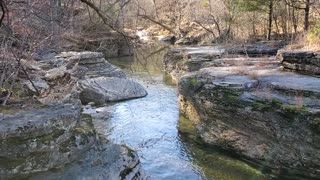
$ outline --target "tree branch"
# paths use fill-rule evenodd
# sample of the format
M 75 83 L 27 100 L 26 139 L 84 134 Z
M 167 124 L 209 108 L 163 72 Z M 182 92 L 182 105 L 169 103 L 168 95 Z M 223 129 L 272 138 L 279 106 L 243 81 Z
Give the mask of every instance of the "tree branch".
M 128 35 L 126 33 L 119 29 L 114 27 L 112 24 L 110 24 L 108 19 L 110 19 L 112 18 L 107 15 L 102 13 L 98 7 L 94 4 L 88 0 L 79 0 L 84 3 L 94 10 L 102 20 L 104 23 L 106 25 L 111 29 L 117 32 L 118 34 L 122 35 L 125 39 L 129 38 L 131 39 L 135 39 L 135 38 Z
M 139 14 L 138 16 L 148 20 L 155 24 L 156 24 L 167 30 L 173 34 L 176 34 L 174 30 L 173 30 L 167 26 L 153 19 L 146 15 L 143 15 Z

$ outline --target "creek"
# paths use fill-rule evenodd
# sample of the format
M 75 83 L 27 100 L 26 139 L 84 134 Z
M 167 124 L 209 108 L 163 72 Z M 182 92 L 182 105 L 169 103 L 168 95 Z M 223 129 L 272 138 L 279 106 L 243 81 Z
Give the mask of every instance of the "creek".
M 156 45 L 149 45 L 135 50 L 135 55 L 132 57 L 109 59 L 107 60 L 125 70 L 129 77 L 143 85 L 147 89 L 148 93 L 147 97 L 117 103 L 112 106 L 113 111 L 111 117 L 104 123 L 104 133 L 108 138 L 112 142 L 126 145 L 137 151 L 141 160 L 143 168 L 148 176 L 152 179 L 171 179 L 175 180 L 182 179 L 225 179 L 229 180 L 250 179 L 268 179 L 260 170 L 254 168 L 242 161 L 218 149 L 204 145 L 196 135 L 196 129 L 191 121 L 179 115 L 177 86 L 172 83 L 170 79 L 163 71 L 162 59 L 167 47 Z

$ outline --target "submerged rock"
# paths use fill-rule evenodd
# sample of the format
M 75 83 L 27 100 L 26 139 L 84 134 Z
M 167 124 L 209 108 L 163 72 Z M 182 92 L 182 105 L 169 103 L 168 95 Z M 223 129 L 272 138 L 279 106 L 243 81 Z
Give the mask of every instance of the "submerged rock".
M 24 111 L 14 114 L 1 114 L 0 119 L 0 179 L 6 179 L 11 178 L 18 179 L 22 179 L 26 177 L 41 176 L 42 173 L 55 169 L 63 169 L 58 174 L 62 175 L 60 177 L 53 175 L 51 179 L 67 179 L 72 171 L 74 177 L 80 177 L 104 179 L 112 178 L 117 179 L 130 178 L 135 176 L 139 179 L 143 178 L 143 174 L 137 154 L 126 147 L 117 145 L 111 144 L 99 137 L 94 128 L 91 117 L 87 115 L 80 115 L 80 106 L 69 104 L 55 104 L 48 106 L 44 106 L 37 109 Z M 49 177 L 43 176 L 46 180 Z M 90 170 L 95 170 L 94 173 Z
M 80 81 L 77 84 L 78 88 L 80 91 L 80 99 L 82 103 L 86 104 L 90 102 L 94 102 L 97 104 L 102 104 L 106 102 L 111 102 L 124 100 L 147 96 L 146 90 L 139 84 L 131 80 L 121 78 L 113 77 L 101 77 L 99 78 L 92 78 Z
M 226 56 L 222 53 L 217 52 L 218 48 L 200 47 L 198 48 L 185 48 L 171 51 L 164 61 L 167 73 L 178 72 L 179 90 L 179 100 L 181 112 L 195 122 L 199 134 L 206 143 L 234 152 L 243 158 L 268 169 L 278 172 L 284 170 L 294 174 L 309 177 L 320 177 L 320 145 L 319 121 L 320 113 L 320 78 L 306 76 L 282 71 L 278 60 L 274 57 L 261 57 L 251 58 L 240 56 Z

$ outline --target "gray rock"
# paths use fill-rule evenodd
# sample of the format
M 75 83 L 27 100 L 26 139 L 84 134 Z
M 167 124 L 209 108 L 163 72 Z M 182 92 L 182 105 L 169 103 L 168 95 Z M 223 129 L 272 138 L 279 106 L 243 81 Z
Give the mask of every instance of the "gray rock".
M 78 78 L 79 79 L 83 79 L 87 73 L 88 72 L 88 68 L 84 66 L 76 66 L 74 67 L 73 67 L 70 73 L 72 77 Z
M 46 80 L 53 81 L 63 77 L 68 73 L 69 73 L 69 72 L 65 66 L 60 66 L 62 67 L 50 69 L 49 72 L 48 70 L 44 77 Z
M 58 68 L 54 68 L 47 71 L 44 78 L 50 83 L 50 94 L 40 99 L 41 102 L 45 104 L 56 102 L 79 103 L 79 96 L 83 104 L 84 103 L 94 102 L 98 104 L 103 104 L 109 101 L 116 101 L 130 99 L 144 96 L 147 94 L 141 85 L 126 79 L 127 77 L 125 73 L 119 68 L 107 62 L 103 57 L 103 53 L 89 52 L 65 52 L 57 56 L 57 58 L 61 58 L 68 63 Z M 81 84 L 80 88 L 75 85 L 80 81 L 77 85 Z
M 90 78 L 101 77 L 112 77 L 125 78 L 127 77 L 124 71 L 123 71 L 119 68 L 105 61 L 104 63 L 92 64 L 84 66 L 84 67 L 88 68 L 87 73 L 86 71 L 86 76 Z
M 198 43 L 198 39 L 191 37 L 182 37 L 184 38 L 180 38 L 178 41 L 177 40 L 175 44 L 180 45 L 196 45 Z
M 45 106 L 36 110 L 25 111 L 12 115 L 5 115 L 0 117 L 0 140 L 1 144 L 0 149 L 0 173 L 2 177 L 13 177 L 21 175 L 25 175 L 48 170 L 52 168 L 59 168 L 72 161 L 80 154 L 91 147 L 94 141 L 94 134 L 89 131 L 83 134 L 74 132 L 78 126 L 80 118 L 80 107 L 69 104 L 63 105 L 59 104 L 47 107 Z M 83 144 L 79 142 L 83 140 Z
M 300 72 L 307 74 L 318 75 L 320 75 L 320 52 L 304 51 L 297 51 L 283 50 L 278 53 L 277 57 L 281 62 L 284 68 L 290 70 L 292 70 Z
M 269 55 L 267 56 L 273 56 L 277 54 L 278 50 L 284 47 L 287 43 L 284 41 L 260 41 L 262 42 L 258 42 L 249 44 L 233 45 L 225 47 L 225 53 L 228 54 L 234 54 L 245 55 L 249 57 L 256 57 Z
M 91 149 L 81 157 L 81 160 L 75 162 L 69 165 L 62 170 L 58 171 L 51 171 L 34 176 L 32 179 L 37 180 L 47 179 L 48 180 L 63 180 L 78 179 L 111 180 L 120 180 L 118 179 L 130 180 L 132 179 L 141 180 L 145 179 L 144 171 L 142 170 L 139 158 L 135 152 L 128 147 L 112 144 L 108 144 L 99 144 L 94 148 Z
M 71 75 L 80 79 L 83 79 L 85 75 L 86 76 L 91 78 L 94 77 L 113 77 L 126 78 L 126 75 L 122 70 L 106 61 L 104 58 L 104 54 L 99 52 L 64 52 L 60 54 L 56 57 L 63 58 L 68 62 L 66 66 L 66 69 L 72 69 L 71 71 Z
M 206 143 L 230 150 L 265 167 L 272 169 L 285 169 L 292 173 L 292 172 L 307 176 L 312 176 L 319 177 L 320 161 L 320 148 L 317 142 L 320 142 L 320 133 L 318 124 L 320 115 L 319 111 L 320 107 L 320 79 L 291 73 L 286 73 L 275 69 L 265 70 L 245 69 L 245 74 L 238 73 L 234 67 L 212 67 L 202 69 L 199 71 L 187 74 L 181 78 L 179 82 L 180 106 L 182 112 L 196 123 L 199 134 Z M 255 73 L 254 77 L 248 73 Z
M 139 84 L 131 80 L 121 78 L 113 77 L 101 77 L 97 78 L 92 78 L 80 81 L 77 84 L 78 88 L 80 92 L 80 99 L 84 105 L 88 103 L 93 102 L 97 104 L 102 104 L 106 102 L 111 102 L 124 100 L 146 96 L 147 94 L 146 90 Z
M 215 47 L 206 46 L 202 47 L 189 47 L 172 49 L 164 56 L 163 60 L 165 71 L 172 76 L 173 80 L 178 81 L 180 77 L 189 72 L 197 71 L 203 68 L 210 67 L 215 67 L 238 66 L 248 67 L 262 66 L 267 69 L 277 67 L 279 66 L 279 62 L 276 58 L 272 57 L 246 57 L 242 56 L 236 57 L 229 57 L 223 47 Z
M 109 143 L 103 138 L 99 136 L 93 126 L 93 122 L 90 115 L 80 115 L 80 108 L 78 105 L 66 104 L 55 104 L 48 106 L 44 106 L 14 114 L 1 114 L 0 119 L 0 175 L 1 179 L 23 179 L 26 177 L 33 179 L 75 179 L 83 178 L 94 179 L 142 179 L 144 178 L 139 159 L 136 153 L 132 150 L 126 147 Z
M 274 56 L 270 57 L 254 57 L 243 56 L 243 52 L 234 52 L 231 56 L 228 52 L 228 47 L 184 47 L 186 48 L 173 49 L 165 56 L 164 61 L 166 71 L 179 81 L 179 96 L 180 112 L 195 122 L 200 137 L 207 143 L 234 152 L 244 159 L 251 161 L 266 168 L 276 171 L 284 169 L 293 174 L 297 174 L 308 177 L 320 177 L 320 148 L 319 144 L 320 140 L 320 79 L 315 77 L 300 75 L 295 73 L 282 71 L 279 59 Z M 296 54 L 282 54 L 287 60 L 305 56 L 305 61 L 313 65 L 317 64 L 314 53 Z M 275 54 L 267 49 L 261 54 Z M 252 47 L 253 54 L 261 50 Z M 265 47 L 264 42 L 258 48 Z
M 189 72 L 196 71 L 200 69 L 203 63 L 212 61 L 214 59 L 221 57 L 223 51 L 221 51 L 217 48 L 213 47 L 209 47 L 195 48 L 185 47 L 187 48 L 179 48 L 170 50 L 164 57 L 163 60 L 164 65 L 166 73 L 170 74 L 171 75 L 173 80 L 177 82 L 180 77 L 187 72 Z M 206 52 L 210 52 L 211 53 L 206 53 Z
M 98 61 L 102 58 L 104 58 L 104 57 L 103 53 L 99 52 L 81 51 L 83 52 L 74 52 L 70 51 L 72 52 L 63 52 L 56 57 L 68 58 L 70 60 L 78 60 L 80 64 L 95 63 L 101 62 L 102 61 Z
M 49 86 L 47 82 L 39 78 L 38 78 L 34 80 L 32 80 L 32 84 L 29 80 L 25 80 L 23 83 L 32 94 L 37 92 L 36 89 L 35 89 L 36 87 L 38 91 L 41 92 L 45 91 L 45 90 L 49 89 Z M 35 85 L 35 88 L 34 87 Z

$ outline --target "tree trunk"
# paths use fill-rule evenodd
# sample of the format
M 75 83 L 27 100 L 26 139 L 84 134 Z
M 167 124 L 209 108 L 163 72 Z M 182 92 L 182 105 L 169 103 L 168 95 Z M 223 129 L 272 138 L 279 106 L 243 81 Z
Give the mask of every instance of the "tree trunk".
M 268 16 L 269 14 L 268 27 L 268 34 L 267 39 L 270 40 L 271 40 L 272 25 L 273 11 L 273 0 L 270 0 L 269 3 L 269 11 Z
M 310 7 L 310 0 L 306 0 L 305 12 L 304 17 L 305 15 L 304 20 L 304 31 L 308 31 L 309 27 L 309 21 Z
M 297 19 L 295 14 L 295 10 L 296 9 L 292 8 L 292 18 L 294 30 L 294 33 L 297 34 L 297 27 L 298 27 L 297 23 Z

